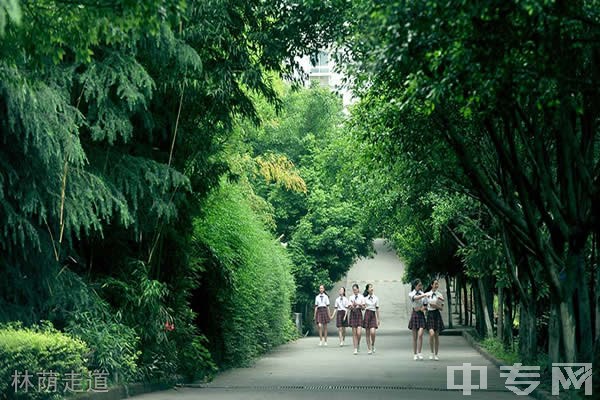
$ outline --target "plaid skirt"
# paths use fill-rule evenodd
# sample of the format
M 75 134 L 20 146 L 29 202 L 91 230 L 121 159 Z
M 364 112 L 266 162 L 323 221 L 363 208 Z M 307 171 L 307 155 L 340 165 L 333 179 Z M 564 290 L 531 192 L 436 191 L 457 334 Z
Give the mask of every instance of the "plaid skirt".
M 409 322 L 408 329 L 412 330 L 414 329 L 425 328 L 426 326 L 426 322 L 424 313 L 421 311 L 413 311 Z
M 375 311 L 371 310 L 366 310 L 365 313 L 362 327 L 366 329 L 374 328 L 378 329 L 377 322 Z
M 363 318 L 361 309 L 356 308 L 358 309 L 353 309 L 350 311 L 349 322 L 349 326 L 354 327 L 360 327 L 362 326 Z
M 443 321 L 442 316 L 439 310 L 430 310 L 427 314 L 426 328 L 429 330 L 433 329 L 434 331 L 439 332 L 443 331 L 445 329 Z
M 316 319 L 316 323 L 319 324 L 326 324 L 330 321 L 329 312 L 327 307 L 318 307 L 317 310 Z
M 347 327 L 348 325 L 348 320 L 344 318 L 346 314 L 346 311 L 344 310 L 337 310 L 336 317 L 336 327 L 340 328 L 341 327 Z

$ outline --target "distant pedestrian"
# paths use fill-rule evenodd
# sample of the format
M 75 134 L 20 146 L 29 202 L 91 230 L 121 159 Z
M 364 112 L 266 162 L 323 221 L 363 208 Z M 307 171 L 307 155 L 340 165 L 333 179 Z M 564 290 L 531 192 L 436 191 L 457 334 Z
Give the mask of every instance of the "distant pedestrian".
M 425 314 L 424 313 L 427 294 L 422 292 L 422 284 L 419 278 L 412 283 L 412 290 L 409 294 L 409 299 L 411 300 L 412 308 L 412 313 L 408 327 L 412 331 L 414 360 L 424 360 L 421 352 L 422 348 L 423 334 L 424 329 L 426 326 Z
M 318 326 L 320 339 L 319 346 L 327 346 L 327 325 L 330 320 L 329 308 L 330 302 L 329 298 L 327 294 L 323 285 L 320 285 L 319 290 L 319 294 L 315 297 L 315 301 L 314 318 Z
M 353 284 L 352 288 L 353 294 L 349 298 L 349 304 L 348 308 L 350 309 L 349 324 L 352 328 L 353 337 L 354 355 L 357 355 L 360 347 L 361 333 L 363 318 L 362 311 L 365 306 L 364 296 L 359 292 L 359 288 L 358 284 Z
M 380 326 L 379 305 L 379 299 L 374 294 L 373 284 L 367 284 L 365 291 L 363 295 L 365 299 L 365 311 L 363 323 L 363 328 L 365 329 L 368 354 L 372 354 L 375 353 L 375 347 L 376 329 Z
M 444 325 L 441 313 L 443 309 L 444 301 L 442 294 L 438 291 L 439 285 L 438 280 L 434 280 L 431 285 L 426 291 L 428 295 L 427 302 L 427 316 L 426 327 L 429 332 L 431 354 L 429 358 L 432 360 L 439 360 L 438 354 L 439 348 L 439 333 L 444 330 Z

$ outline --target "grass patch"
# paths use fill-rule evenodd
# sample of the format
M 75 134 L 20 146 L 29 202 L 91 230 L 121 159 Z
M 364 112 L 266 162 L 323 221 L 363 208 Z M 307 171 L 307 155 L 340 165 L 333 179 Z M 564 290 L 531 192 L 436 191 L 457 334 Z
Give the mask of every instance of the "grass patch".
M 521 361 L 518 352 L 512 349 L 506 349 L 504 345 L 497 339 L 492 337 L 488 337 L 479 342 L 479 343 L 485 350 L 496 358 L 502 361 L 504 365 L 512 365 Z

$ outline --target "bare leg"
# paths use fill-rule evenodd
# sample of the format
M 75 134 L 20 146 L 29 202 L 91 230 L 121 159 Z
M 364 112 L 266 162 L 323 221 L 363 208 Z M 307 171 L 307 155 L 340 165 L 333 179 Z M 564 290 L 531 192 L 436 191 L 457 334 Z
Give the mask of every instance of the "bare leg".
M 361 337 L 361 331 L 362 327 L 360 326 L 356 328 L 357 330 L 357 342 L 356 347 L 357 349 L 360 345 Z
M 435 355 L 437 355 L 439 350 L 439 332 L 436 331 L 435 334 Z
M 418 353 L 421 353 L 422 351 L 423 334 L 424 330 L 423 328 L 419 328 L 418 333 L 418 346 L 417 344 L 418 349 Z
M 328 333 L 327 328 L 327 323 L 326 323 L 324 324 L 323 325 L 323 329 L 324 341 L 327 342 L 327 337 Z
M 376 332 L 376 328 L 372 328 L 370 329 L 371 341 L 371 348 L 373 348 L 375 344 Z
M 413 352 L 416 356 L 417 352 L 417 330 L 415 329 L 412 330 L 413 342 Z
M 323 341 L 323 325 L 322 323 L 318 323 L 319 331 L 319 336 L 321 341 Z
M 431 352 L 433 355 L 434 351 L 435 335 L 435 331 L 432 329 L 430 329 L 429 332 L 429 340 Z M 436 353 L 437 355 L 437 352 Z

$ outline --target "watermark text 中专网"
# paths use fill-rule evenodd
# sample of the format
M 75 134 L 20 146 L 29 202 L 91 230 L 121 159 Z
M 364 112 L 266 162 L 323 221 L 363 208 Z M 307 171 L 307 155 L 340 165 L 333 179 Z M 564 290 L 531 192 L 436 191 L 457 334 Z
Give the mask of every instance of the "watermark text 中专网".
M 558 396 L 561 390 L 579 389 L 584 385 L 584 392 L 586 396 L 592 396 L 592 363 L 552 363 L 552 395 Z M 462 366 L 447 366 L 447 389 L 462 390 L 464 395 L 471 395 L 473 390 L 487 390 L 487 366 L 474 366 L 469 363 L 463 363 Z M 505 387 L 517 395 L 528 395 L 540 385 L 540 366 L 523 366 L 520 362 L 509 366 L 501 366 L 500 378 L 506 378 Z M 462 383 L 456 383 L 455 375 L 457 371 L 461 371 L 463 376 Z M 474 376 L 479 376 L 479 384 L 475 384 L 473 380 Z

